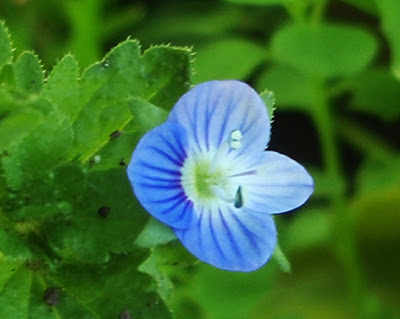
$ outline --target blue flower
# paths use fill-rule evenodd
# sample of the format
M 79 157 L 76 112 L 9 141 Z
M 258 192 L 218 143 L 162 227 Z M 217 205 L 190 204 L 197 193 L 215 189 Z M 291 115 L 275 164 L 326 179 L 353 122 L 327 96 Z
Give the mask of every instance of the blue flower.
M 313 192 L 313 179 L 301 165 L 284 155 L 271 151 L 265 151 L 270 138 L 270 121 L 266 107 L 257 93 L 246 84 L 238 81 L 212 81 L 198 85 L 181 97 L 172 110 L 166 122 L 145 134 L 136 147 L 128 168 L 128 176 L 138 200 L 151 215 L 172 228 L 178 238 L 191 253 L 201 260 L 221 269 L 246 272 L 256 270 L 268 261 L 276 246 L 277 234 L 272 215 L 289 211 L 303 204 Z

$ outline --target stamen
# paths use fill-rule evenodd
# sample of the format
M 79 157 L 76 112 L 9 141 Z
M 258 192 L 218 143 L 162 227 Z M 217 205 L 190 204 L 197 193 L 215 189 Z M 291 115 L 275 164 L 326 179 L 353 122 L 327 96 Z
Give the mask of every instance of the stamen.
M 241 208 L 243 205 L 243 197 L 241 189 L 241 186 L 239 186 L 236 193 L 234 201 L 234 206 L 237 208 Z
M 237 149 L 241 147 L 242 146 L 241 142 L 242 136 L 241 131 L 237 129 L 232 131 L 229 140 L 229 146 L 233 149 Z

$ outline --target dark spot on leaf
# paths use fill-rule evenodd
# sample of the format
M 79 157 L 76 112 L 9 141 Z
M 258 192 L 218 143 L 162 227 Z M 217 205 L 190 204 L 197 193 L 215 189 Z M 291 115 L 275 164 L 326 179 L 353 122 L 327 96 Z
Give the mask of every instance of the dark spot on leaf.
M 59 300 L 59 295 L 58 291 L 55 287 L 51 287 L 47 289 L 46 289 L 43 296 L 44 300 L 47 304 L 51 306 L 55 306 L 58 304 Z
M 119 319 L 132 319 L 130 312 L 128 310 L 124 310 L 119 316 Z
M 100 207 L 97 211 L 98 215 L 104 218 L 105 218 L 109 215 L 110 211 L 110 207 L 106 206 L 104 206 Z
M 121 136 L 122 132 L 118 130 L 117 130 L 113 132 L 109 135 L 111 141 L 112 140 L 116 139 Z
M 13 272 L 17 269 L 14 268 L 10 270 L 12 271 Z
M 126 166 L 126 161 L 125 163 L 124 159 L 121 159 L 119 163 L 120 166 Z

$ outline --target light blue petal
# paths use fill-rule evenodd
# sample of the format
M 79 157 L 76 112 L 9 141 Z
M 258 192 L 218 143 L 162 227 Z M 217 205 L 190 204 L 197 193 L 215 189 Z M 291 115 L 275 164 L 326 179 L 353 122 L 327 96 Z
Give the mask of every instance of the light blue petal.
M 185 194 L 180 181 L 182 164 L 186 157 L 187 140 L 185 131 L 181 126 L 175 123 L 164 123 L 164 124 L 146 133 L 139 142 L 132 156 L 127 172 L 135 194 L 139 201 L 146 210 L 157 219 L 166 224 L 178 228 L 186 228 L 197 221 L 197 216 L 193 208 L 193 203 L 189 200 Z
M 232 81 L 212 81 L 203 83 L 198 85 L 181 97 L 174 107 L 169 116 L 168 121 L 175 121 L 182 125 L 187 130 L 190 146 L 196 152 L 205 153 L 209 151 L 214 152 L 223 142 L 228 140 L 231 133 L 235 130 L 240 130 L 242 134 L 242 147 L 234 151 L 234 157 L 239 156 L 243 153 L 264 150 L 269 141 L 270 135 L 270 121 L 266 107 L 256 91 L 246 84 L 242 82 L 230 80 Z
M 303 166 L 286 156 L 272 151 L 266 151 L 255 154 L 251 154 L 246 158 L 242 158 L 240 162 L 232 170 L 232 174 L 230 178 L 234 179 L 236 183 L 240 184 L 242 192 L 243 206 L 256 212 L 272 214 L 287 212 L 301 206 L 310 196 L 314 189 L 313 179 Z
M 275 225 L 272 216 L 253 212 L 245 209 L 237 210 L 225 206 L 212 211 L 205 209 L 201 209 L 199 222 L 186 230 L 174 229 L 176 235 L 187 249 L 195 256 L 201 260 L 218 268 L 231 271 L 238 271 L 247 272 L 255 270 L 261 267 L 268 261 L 274 250 L 276 243 L 277 237 Z

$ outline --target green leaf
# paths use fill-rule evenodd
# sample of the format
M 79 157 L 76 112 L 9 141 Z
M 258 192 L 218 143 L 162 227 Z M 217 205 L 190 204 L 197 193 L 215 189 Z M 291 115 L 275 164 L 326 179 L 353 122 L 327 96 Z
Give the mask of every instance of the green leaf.
M 314 89 L 312 83 L 308 77 L 293 68 L 281 65 L 274 65 L 261 74 L 256 87 L 260 89 L 267 87 L 273 91 L 276 98 L 276 102 L 280 109 L 285 109 L 285 108 L 309 111 L 314 103 L 313 104 Z
M 23 109 L 18 111 L 8 114 L 8 116 L 2 117 L 0 115 L 0 153 L 13 142 L 17 141 L 21 138 L 25 136 L 31 131 L 39 125 L 43 119 L 42 115 L 38 112 L 33 110 Z
M 4 65 L 11 62 L 12 60 L 12 47 L 9 34 L 3 22 L 1 20 L 0 22 L 0 71 L 3 66 Z
M 391 50 L 391 58 L 392 70 L 396 77 L 400 78 L 400 21 L 398 13 L 400 12 L 400 2 L 397 0 L 376 0 L 375 2 L 379 12 L 381 19 L 382 28 L 385 35 L 389 43 Z
M 125 168 L 119 167 L 114 169 L 97 171 L 90 173 L 86 182 L 87 186 L 84 190 L 79 201 L 70 202 L 72 208 L 68 218 L 55 221 L 46 225 L 45 231 L 51 248 L 66 261 L 73 262 L 96 263 L 100 264 L 109 261 L 111 253 L 125 253 L 133 250 L 135 240 L 142 229 L 149 216 L 136 201 L 126 175 Z
M 400 117 L 400 80 L 395 78 L 394 76 L 384 69 L 375 69 L 362 73 L 359 77 L 354 80 L 353 89 L 353 97 L 351 103 L 351 108 L 357 110 L 375 115 L 388 122 L 395 121 Z
M 0 228 L 0 255 L 2 255 L 9 260 L 24 261 L 32 257 L 31 252 L 26 243 L 21 237 L 21 235 L 14 230 L 12 225 L 2 220 Z
M 251 5 L 258 5 L 262 6 L 275 5 L 282 5 L 286 3 L 286 1 L 284 0 L 224 0 L 227 2 L 236 3 L 234 4 Z
M 41 183 L 51 177 L 51 173 L 54 168 L 66 162 L 71 159 L 72 133 L 72 128 L 69 121 L 58 112 L 54 105 L 44 100 L 38 100 L 34 105 L 37 110 L 42 112 L 44 116 L 42 123 L 22 139 L 12 144 L 8 150 L 8 156 L 2 158 L 4 172 L 9 186 L 14 190 L 29 189 L 36 183 Z
M 156 318 L 172 318 L 171 312 L 167 309 L 164 302 L 156 292 L 156 283 L 152 280 L 150 276 L 137 270 L 138 265 L 142 262 L 145 256 L 141 251 L 125 256 L 115 256 L 111 262 L 102 268 L 82 265 L 67 265 L 59 269 L 52 279 L 62 288 L 65 294 L 67 294 L 77 302 L 81 307 L 94 315 L 94 318 L 119 318 L 123 312 L 129 313 L 131 318 L 141 318 L 145 319 Z M 80 317 L 69 317 L 63 316 L 60 318 L 82 318 Z M 60 306 L 62 301 L 62 296 L 60 296 Z
M 190 51 L 166 46 L 152 47 L 141 56 L 139 45 L 136 41 L 128 40 L 115 47 L 102 61 L 94 65 L 84 72 L 82 79 L 82 87 L 85 94 L 84 99 L 87 103 L 81 111 L 74 125 L 77 146 L 81 151 L 81 159 L 86 160 L 91 157 L 109 141 L 110 134 L 116 131 L 121 131 L 128 123 L 133 118 L 128 108 L 128 102 L 131 97 L 139 98 L 154 103 L 165 109 L 170 109 L 182 94 L 188 89 L 190 75 L 189 71 Z
M 133 118 L 122 130 L 115 131 L 109 135 L 109 138 L 107 144 L 99 150 L 96 158 L 101 160 L 94 162 L 93 169 L 98 170 L 113 168 L 119 166 L 126 166 L 129 162 L 136 145 L 141 137 L 149 130 L 163 123 L 167 118 L 168 112 L 146 101 L 136 98 L 131 98 L 126 103 L 132 114 Z
M 173 284 L 169 279 L 162 271 L 159 266 L 161 262 L 156 250 L 149 257 L 144 263 L 139 266 L 138 270 L 147 274 L 151 276 L 157 283 L 157 291 L 161 298 L 166 302 L 170 300 L 173 288 Z
M 364 195 L 372 194 L 384 190 L 388 190 L 400 187 L 400 156 L 389 159 L 383 162 L 371 158 L 367 158 L 361 165 L 356 178 L 357 194 Z
M 238 38 L 228 38 L 226 39 L 210 43 L 203 47 L 199 47 L 195 57 L 194 66 L 195 72 L 193 76 L 193 80 L 195 83 L 199 83 L 210 80 L 217 80 L 232 79 L 245 80 L 265 58 L 265 50 L 254 42 Z
M 71 119 L 71 121 L 74 121 L 83 106 L 82 93 L 80 90 L 80 83 L 78 79 L 80 75 L 78 65 L 74 57 L 70 55 L 67 55 L 57 63 L 48 77 L 43 89 L 42 96 L 50 101 L 58 107 L 58 109 Z
M 322 78 L 351 76 L 363 70 L 369 64 L 376 53 L 377 45 L 375 38 L 368 32 L 360 28 L 340 25 L 328 24 L 321 24 L 314 27 L 302 25 L 289 25 L 277 32 L 272 40 L 271 46 L 273 54 L 276 60 L 295 68 L 307 75 Z
M 160 245 L 165 244 L 171 241 L 176 240 L 176 236 L 170 227 L 167 226 L 153 218 L 150 218 L 148 222 L 142 231 L 139 235 L 135 243 L 140 247 L 147 248 L 154 247 Z
M 261 94 L 260 92 L 260 96 L 264 102 L 267 108 L 268 114 L 271 122 L 273 121 L 274 117 L 274 113 L 276 109 L 275 106 L 275 101 L 276 101 L 274 92 L 269 90 L 270 89 L 265 89 Z
M 38 57 L 34 54 L 30 52 L 23 52 L 17 60 L 14 66 L 15 70 L 15 74 L 16 84 L 17 88 L 25 92 L 34 94 L 38 94 L 41 90 L 43 86 L 44 76 L 42 68 Z
M 365 12 L 373 15 L 377 15 L 377 6 L 375 2 L 375 0 L 340 0 L 343 2 L 353 6 Z

